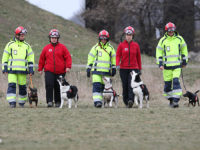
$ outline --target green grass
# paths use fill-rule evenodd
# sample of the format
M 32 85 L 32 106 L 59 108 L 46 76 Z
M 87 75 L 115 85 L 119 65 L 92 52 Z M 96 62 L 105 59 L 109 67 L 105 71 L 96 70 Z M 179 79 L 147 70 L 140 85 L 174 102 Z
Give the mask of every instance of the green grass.
M 181 108 L 177 109 L 171 109 L 166 107 L 167 104 L 160 102 L 156 103 L 152 101 L 149 109 L 145 108 L 141 109 L 136 108 L 128 109 L 124 109 L 121 100 L 118 109 L 111 108 L 99 109 L 94 108 L 92 103 L 86 104 L 80 101 L 77 108 L 67 109 L 65 106 L 63 109 L 49 108 L 45 108 L 45 106 L 41 106 L 37 109 L 32 109 L 26 108 L 22 109 L 18 108 L 14 109 L 9 109 L 7 105 L 1 106 L 0 121 L 1 119 L 0 133 L 0 137 L 3 141 L 0 145 L 1 149 L 120 149 L 164 149 L 168 150 L 179 149 L 199 149 L 199 139 L 200 129 L 199 131 L 200 118 L 199 114 L 200 110 L 199 108 L 186 108 L 183 101 L 181 104 Z
M 73 102 L 72 109 L 68 109 L 65 105 L 63 109 L 53 108 L 46 108 L 44 76 L 38 75 L 37 70 L 33 78 L 33 86 L 38 88 L 39 101 L 39 105 L 37 109 L 30 109 L 27 103 L 24 109 L 18 107 L 14 109 L 10 109 L 6 100 L 7 82 L 7 76 L 0 74 L 0 139 L 2 139 L 0 146 L 0 150 L 26 149 L 32 150 L 69 149 L 117 149 L 141 149 L 150 150 L 155 149 L 172 150 L 183 149 L 199 149 L 200 133 L 199 127 L 200 123 L 199 108 L 187 107 L 188 99 L 182 97 L 180 103 L 180 108 L 176 109 L 172 109 L 168 108 L 168 101 L 162 96 L 164 85 L 161 71 L 157 68 L 143 68 L 142 80 L 147 86 L 150 92 L 150 107 L 148 110 L 145 103 L 143 109 L 139 109 L 135 106 L 131 109 L 125 109 L 122 100 L 120 96 L 117 110 L 113 108 L 98 109 L 94 108 L 92 97 L 92 79 L 86 77 L 85 68 L 77 68 L 73 67 L 70 73 L 67 73 L 66 78 L 71 84 L 78 86 L 80 99 L 76 110 Z M 91 48 L 97 41 L 97 34 L 90 30 L 77 25 L 60 17 L 40 9 L 22 0 L 0 0 L 0 11 L 1 15 L 0 20 L 0 30 L 1 34 L 0 38 L 1 58 L 5 45 L 14 35 L 14 30 L 21 25 L 25 27 L 29 31 L 25 39 L 32 47 L 35 54 L 35 61 L 37 64 L 41 52 L 44 46 L 49 43 L 47 36 L 50 30 L 54 28 L 58 29 L 61 33 L 61 37 L 60 41 L 66 45 L 72 55 L 73 64 L 86 64 L 87 60 L 87 55 Z M 199 88 L 200 76 L 200 69 L 188 68 L 183 69 L 185 84 L 188 90 L 195 92 Z M 118 94 L 122 94 L 122 86 L 118 71 L 117 74 L 113 79 L 113 86 Z M 156 65 L 156 59 L 142 55 L 142 65 Z M 30 85 L 30 79 L 27 75 L 27 86 Z M 116 50 L 117 44 L 111 42 Z M 191 64 L 198 65 L 196 62 Z
M 188 99 L 182 97 L 180 103 L 180 108 L 176 109 L 168 108 L 168 102 L 162 95 L 164 86 L 162 78 L 162 72 L 157 68 L 144 68 L 143 71 L 142 80 L 147 86 L 150 92 L 150 109 L 146 108 L 146 104 L 144 101 L 144 108 L 140 109 L 135 106 L 131 109 L 125 109 L 122 98 L 119 98 L 118 107 L 117 109 L 113 108 L 97 109 L 93 107 L 92 92 L 92 80 L 86 78 L 85 68 L 74 68 L 66 75 L 66 79 L 73 85 L 77 85 L 79 92 L 79 100 L 77 109 L 74 108 L 74 103 L 72 103 L 72 108 L 68 109 L 66 105 L 62 109 L 56 108 L 46 108 L 44 84 L 44 78 L 37 75 L 33 77 L 34 81 L 33 82 L 36 87 L 39 88 L 39 105 L 37 109 L 35 108 L 30 109 L 27 102 L 25 108 L 20 108 L 10 109 L 8 103 L 5 99 L 5 90 L 7 86 L 6 77 L 0 74 L 1 89 L 0 108 L 1 113 L 0 114 L 0 138 L 3 142 L 0 145 L 0 150 L 23 149 L 37 149 L 41 150 L 50 149 L 94 149 L 98 150 L 103 149 L 143 149 L 147 150 L 156 149 L 172 150 L 181 149 L 199 149 L 200 132 L 199 128 L 200 122 L 200 109 L 197 107 L 187 107 Z M 121 94 L 121 83 L 118 72 L 113 82 L 113 86 L 118 94 Z M 199 81 L 199 77 L 197 77 L 191 86 L 186 79 L 185 84 L 192 91 L 196 91 L 198 89 Z M 200 72 L 195 69 L 186 69 L 184 71 L 187 78 L 189 73 L 200 73 Z M 29 77 L 27 77 L 28 81 L 29 84 Z

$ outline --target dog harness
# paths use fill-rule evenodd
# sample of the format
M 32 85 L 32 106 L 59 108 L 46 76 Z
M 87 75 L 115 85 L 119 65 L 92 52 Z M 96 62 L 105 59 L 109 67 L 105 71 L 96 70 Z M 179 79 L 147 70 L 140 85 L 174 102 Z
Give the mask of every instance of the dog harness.
M 107 90 L 111 89 L 113 91 L 103 92 L 106 93 L 113 93 L 114 98 L 116 95 L 116 94 L 115 90 L 111 87 L 107 89 L 105 87 L 105 90 Z

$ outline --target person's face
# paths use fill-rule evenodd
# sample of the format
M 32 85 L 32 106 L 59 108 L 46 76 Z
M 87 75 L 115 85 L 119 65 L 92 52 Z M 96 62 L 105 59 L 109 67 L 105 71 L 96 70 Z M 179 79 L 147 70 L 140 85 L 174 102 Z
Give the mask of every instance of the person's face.
M 19 40 L 22 41 L 26 40 L 25 39 L 25 34 L 20 34 L 19 36 Z
M 101 42 L 104 44 L 106 44 L 107 40 L 105 39 L 101 39 Z
M 51 37 L 51 43 L 57 43 L 57 37 Z
M 125 37 L 127 42 L 130 42 L 132 40 L 133 36 L 132 34 L 126 34 L 126 36 Z
M 171 36 L 175 35 L 174 34 L 174 31 L 168 31 L 168 35 Z

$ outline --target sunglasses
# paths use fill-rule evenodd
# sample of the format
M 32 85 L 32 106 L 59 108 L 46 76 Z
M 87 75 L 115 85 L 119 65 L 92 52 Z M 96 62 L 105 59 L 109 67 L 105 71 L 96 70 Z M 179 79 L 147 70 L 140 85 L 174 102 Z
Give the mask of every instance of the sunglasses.
M 59 33 L 57 32 L 52 32 L 51 35 L 52 35 L 55 36 L 53 35 L 59 36 Z
M 26 29 L 22 29 L 20 33 L 21 34 L 26 34 L 27 32 L 27 30 Z
M 175 31 L 175 28 L 173 27 L 169 28 L 167 30 L 169 33 L 171 31 Z
M 105 36 L 100 36 L 99 39 L 105 39 L 105 40 L 109 38 Z
M 133 31 L 131 30 L 127 30 L 126 29 L 125 34 L 133 34 Z

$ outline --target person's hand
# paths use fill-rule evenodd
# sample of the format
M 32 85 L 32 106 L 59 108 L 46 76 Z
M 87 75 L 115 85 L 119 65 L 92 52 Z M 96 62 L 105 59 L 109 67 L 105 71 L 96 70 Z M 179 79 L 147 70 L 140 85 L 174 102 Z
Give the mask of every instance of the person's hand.
M 70 71 L 70 68 L 66 68 L 66 73 Z
M 34 75 L 32 74 L 34 73 L 30 73 L 30 76 Z
M 159 67 L 161 68 L 159 69 L 164 70 L 164 67 L 162 66 Z
M 117 67 L 116 65 L 117 70 L 120 70 L 120 65 L 118 65 Z
M 39 71 L 39 74 L 42 75 L 44 73 L 41 71 Z
M 87 71 L 87 77 L 90 78 L 90 70 L 92 70 L 88 68 Z
M 113 77 L 116 73 L 116 68 L 112 68 L 112 72 L 111 76 Z
M 182 68 L 185 68 L 186 66 L 187 65 L 182 65 Z
M 8 73 L 9 72 L 4 72 L 4 75 L 7 75 Z

